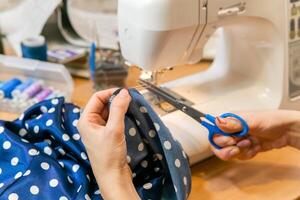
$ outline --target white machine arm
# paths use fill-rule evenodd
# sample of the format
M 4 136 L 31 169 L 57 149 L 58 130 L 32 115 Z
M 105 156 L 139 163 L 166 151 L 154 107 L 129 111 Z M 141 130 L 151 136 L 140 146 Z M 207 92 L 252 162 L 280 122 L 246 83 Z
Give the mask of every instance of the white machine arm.
M 180 64 L 195 63 L 201 60 L 203 48 L 208 39 L 214 32 L 221 20 L 229 16 L 233 16 L 243 12 L 245 8 L 246 1 L 236 0 L 168 0 L 149 0 L 145 1 L 127 0 L 119 0 L 118 14 L 119 16 L 119 30 L 121 45 L 121 49 L 124 57 L 130 62 L 147 70 L 152 70 L 163 67 L 175 66 Z

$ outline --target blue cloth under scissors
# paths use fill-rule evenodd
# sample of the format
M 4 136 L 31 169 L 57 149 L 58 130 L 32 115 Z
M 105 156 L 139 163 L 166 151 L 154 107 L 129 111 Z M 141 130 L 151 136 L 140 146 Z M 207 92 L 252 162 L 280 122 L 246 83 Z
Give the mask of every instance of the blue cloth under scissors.
M 95 179 L 83 144 L 76 126 L 80 115 L 80 109 L 72 104 L 65 103 L 63 98 L 56 98 L 36 104 L 29 109 L 16 120 L 12 122 L 0 121 L 0 199 L 17 200 L 49 200 L 102 199 L 98 186 Z M 136 90 L 130 90 L 132 101 L 127 112 L 125 122 L 126 126 L 125 130 L 128 154 L 127 158 L 133 173 L 133 182 L 141 199 L 174 199 L 183 200 L 187 198 L 191 189 L 191 177 L 188 160 L 180 144 L 174 140 L 169 131 L 141 95 Z

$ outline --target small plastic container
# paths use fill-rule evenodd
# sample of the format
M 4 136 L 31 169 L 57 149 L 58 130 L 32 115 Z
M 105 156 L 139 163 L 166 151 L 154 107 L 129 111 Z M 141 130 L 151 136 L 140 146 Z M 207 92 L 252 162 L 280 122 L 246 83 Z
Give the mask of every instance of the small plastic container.
M 50 88 L 54 91 L 59 92 L 61 96 L 64 96 L 67 101 L 70 101 L 72 93 L 74 89 L 74 85 L 73 80 L 70 74 L 64 65 L 45 62 L 35 60 L 9 56 L 0 55 L 0 82 L 9 80 L 13 78 L 17 78 L 24 81 L 31 78 L 35 80 L 42 80 L 44 85 L 48 88 Z M 0 102 L 0 111 L 15 113 L 21 113 L 30 106 L 29 104 L 17 105 L 14 100 L 6 99 L 2 99 Z

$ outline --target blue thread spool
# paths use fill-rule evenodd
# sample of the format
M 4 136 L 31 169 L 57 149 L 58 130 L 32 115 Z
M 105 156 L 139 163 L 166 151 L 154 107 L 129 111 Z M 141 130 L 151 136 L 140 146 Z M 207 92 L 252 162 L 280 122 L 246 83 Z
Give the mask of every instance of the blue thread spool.
M 12 92 L 12 96 L 15 98 L 19 97 L 24 90 L 34 83 L 34 80 L 33 79 L 29 79 L 27 80 L 23 83 L 17 86 Z
M 3 84 L 0 88 L 0 99 L 7 98 L 11 99 L 12 98 L 12 94 L 11 94 L 14 89 L 19 85 L 22 83 L 19 79 L 15 78 L 13 79 L 12 79 L 4 83 Z
M 47 46 L 46 42 L 45 37 L 41 36 L 37 36 L 35 37 L 31 37 L 24 40 L 21 44 L 22 54 L 24 58 L 37 59 L 35 60 L 47 61 Z

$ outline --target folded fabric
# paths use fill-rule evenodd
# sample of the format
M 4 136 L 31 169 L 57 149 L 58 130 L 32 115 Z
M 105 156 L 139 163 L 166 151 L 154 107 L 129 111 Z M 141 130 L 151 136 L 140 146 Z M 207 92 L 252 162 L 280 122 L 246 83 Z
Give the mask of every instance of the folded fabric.
M 47 200 L 102 199 L 98 186 L 95 179 L 83 144 L 76 126 L 80 115 L 80 109 L 72 104 L 65 103 L 63 98 L 57 98 L 36 104 L 29 109 L 16 120 L 12 122 L 0 121 L 0 199 L 17 200 Z M 187 198 L 191 188 L 191 176 L 187 158 L 180 144 L 174 140 L 170 133 L 160 119 L 140 94 L 135 90 L 130 90 L 132 100 L 125 118 L 125 130 L 128 154 L 127 159 L 133 173 L 133 182 L 141 199 L 174 199 L 183 200 Z

